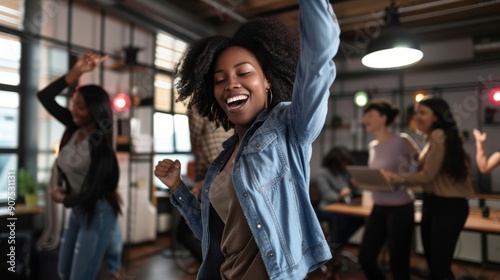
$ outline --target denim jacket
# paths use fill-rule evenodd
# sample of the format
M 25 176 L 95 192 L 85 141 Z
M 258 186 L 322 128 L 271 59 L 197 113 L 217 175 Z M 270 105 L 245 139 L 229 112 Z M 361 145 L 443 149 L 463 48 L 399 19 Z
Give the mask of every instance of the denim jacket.
M 264 262 L 270 279 L 304 279 L 308 272 L 312 271 L 331 258 L 330 250 L 310 202 L 309 193 L 310 161 L 312 150 L 312 143 L 320 133 L 325 122 L 330 88 L 335 76 L 335 67 L 332 60 L 339 46 L 339 28 L 330 5 L 327 0 L 301 0 L 300 5 L 300 57 L 291 102 L 280 103 L 270 111 L 262 111 L 241 140 L 233 167 L 233 182 L 235 191 Z M 183 183 L 171 196 L 171 201 L 179 210 L 196 236 L 201 240 L 204 261 L 199 270 L 198 279 L 208 279 L 206 273 L 208 269 L 207 258 L 210 245 L 209 222 L 210 212 L 209 189 L 214 179 L 230 156 L 238 140 L 236 134 L 223 143 L 223 150 L 211 165 L 206 175 L 202 191 L 201 204 Z

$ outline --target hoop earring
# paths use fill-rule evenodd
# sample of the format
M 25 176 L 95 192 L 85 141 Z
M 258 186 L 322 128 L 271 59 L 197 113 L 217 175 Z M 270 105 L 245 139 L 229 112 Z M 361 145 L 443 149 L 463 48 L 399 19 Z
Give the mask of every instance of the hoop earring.
M 266 105 L 266 109 L 265 107 L 266 111 L 271 105 L 273 98 L 273 96 L 271 88 L 267 88 L 268 100 L 267 104 Z M 269 97 L 270 95 L 270 99 Z

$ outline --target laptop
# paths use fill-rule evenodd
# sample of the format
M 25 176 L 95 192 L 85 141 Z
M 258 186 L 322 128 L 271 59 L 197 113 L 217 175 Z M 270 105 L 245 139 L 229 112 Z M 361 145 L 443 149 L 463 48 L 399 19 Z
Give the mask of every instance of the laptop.
M 364 190 L 377 191 L 394 191 L 394 187 L 387 181 L 380 171 L 380 169 L 370 168 L 366 166 L 361 166 L 351 165 L 347 167 L 347 172 L 355 179 L 357 183 L 356 187 Z

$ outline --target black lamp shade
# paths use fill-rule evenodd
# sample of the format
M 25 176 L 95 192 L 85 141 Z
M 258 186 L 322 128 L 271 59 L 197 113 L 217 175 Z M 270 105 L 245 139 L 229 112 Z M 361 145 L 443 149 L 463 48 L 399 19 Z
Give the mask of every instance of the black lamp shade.
M 372 40 L 367 47 L 367 54 L 362 59 L 362 63 L 366 66 L 372 68 L 379 68 L 383 69 L 390 68 L 399 68 L 415 64 L 423 57 L 423 53 L 420 51 L 418 42 L 409 32 L 400 26 L 399 15 L 395 7 L 391 6 L 386 10 L 385 19 L 385 26 L 381 31 L 378 37 Z
M 367 48 L 367 53 L 372 53 L 377 51 L 399 47 L 403 47 L 415 49 L 419 49 L 419 45 L 417 41 L 414 37 L 401 27 L 397 26 L 390 26 L 390 27 L 383 29 L 378 37 L 370 42 Z

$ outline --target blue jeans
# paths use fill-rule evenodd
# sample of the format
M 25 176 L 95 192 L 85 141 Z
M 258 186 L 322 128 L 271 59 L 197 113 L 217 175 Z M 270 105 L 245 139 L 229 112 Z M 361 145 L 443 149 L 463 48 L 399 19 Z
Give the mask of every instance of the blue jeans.
M 94 215 L 90 226 L 87 225 L 86 216 L 78 207 L 73 208 L 65 229 L 59 252 L 58 271 L 61 279 L 66 280 L 83 280 L 96 279 L 100 268 L 103 257 L 110 243 L 111 238 L 117 224 L 117 218 L 108 202 L 104 200 L 100 200 L 96 203 Z
M 122 237 L 121 225 L 117 222 L 109 245 L 106 252 L 106 259 L 109 273 L 112 275 L 116 274 L 120 270 L 122 257 L 123 246 Z

